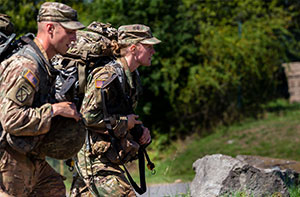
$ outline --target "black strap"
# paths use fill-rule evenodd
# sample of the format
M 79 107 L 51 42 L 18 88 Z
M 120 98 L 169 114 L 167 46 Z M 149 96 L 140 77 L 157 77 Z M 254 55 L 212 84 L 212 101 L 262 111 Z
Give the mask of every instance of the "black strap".
M 154 168 L 155 168 L 155 164 L 152 162 L 151 161 L 145 148 L 143 148 L 144 154 L 146 157 L 147 161 L 147 165 L 148 169 L 152 171 L 152 174 L 155 174 L 156 172 Z
M 59 93 L 62 98 L 64 95 L 65 95 L 75 82 L 76 81 L 76 77 L 72 75 L 70 75 L 63 83 L 63 84 Z
M 144 152 L 143 148 L 140 148 L 138 152 L 139 166 L 140 184 L 140 186 L 138 186 L 131 176 L 129 172 L 123 162 L 121 161 L 128 178 L 131 184 L 135 190 L 135 191 L 141 195 L 145 193 L 147 189 L 146 185 L 145 172 L 145 167 Z

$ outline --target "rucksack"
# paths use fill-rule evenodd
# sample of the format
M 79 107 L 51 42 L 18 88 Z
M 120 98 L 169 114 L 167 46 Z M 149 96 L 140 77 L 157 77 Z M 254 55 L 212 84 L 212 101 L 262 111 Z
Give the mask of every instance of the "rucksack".
M 55 96 L 58 101 L 70 101 L 74 102 L 79 110 L 81 105 L 82 100 L 84 95 L 84 89 L 86 85 L 86 79 L 90 71 L 96 67 L 103 66 L 114 58 L 114 51 L 118 49 L 117 38 L 117 29 L 113 28 L 110 24 L 108 24 L 97 22 L 93 22 L 87 27 L 87 31 L 76 31 L 77 39 L 75 44 L 71 47 L 64 56 L 59 55 L 55 56 L 52 60 L 54 67 L 60 71 L 60 72 L 56 80 L 56 92 Z

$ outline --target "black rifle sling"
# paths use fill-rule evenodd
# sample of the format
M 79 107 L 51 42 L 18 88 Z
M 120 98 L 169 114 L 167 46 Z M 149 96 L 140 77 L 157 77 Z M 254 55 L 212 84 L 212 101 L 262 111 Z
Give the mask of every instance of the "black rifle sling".
M 115 136 L 111 124 L 107 110 L 106 105 L 106 97 L 105 92 L 103 88 L 101 88 L 101 93 L 103 108 L 104 121 L 106 125 L 106 127 L 111 137 L 111 141 L 113 148 L 116 152 L 122 165 L 123 166 L 128 178 L 130 182 L 130 183 L 137 193 L 141 194 L 140 195 L 146 192 L 147 188 L 146 189 L 145 172 L 145 167 L 144 152 L 142 148 L 140 148 L 138 152 L 139 164 L 140 182 L 141 186 L 139 187 L 133 179 L 130 174 L 122 160 L 119 155 L 119 149 L 118 151 L 119 146 L 117 144 L 118 140 Z

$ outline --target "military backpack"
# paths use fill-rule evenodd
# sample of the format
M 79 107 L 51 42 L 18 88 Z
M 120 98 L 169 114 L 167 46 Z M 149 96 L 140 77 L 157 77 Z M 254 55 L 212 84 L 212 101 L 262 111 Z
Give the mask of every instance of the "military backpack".
M 93 22 L 87 27 L 87 31 L 77 31 L 77 40 L 75 44 L 68 50 L 66 55 L 62 56 L 59 55 L 54 57 L 52 61 L 56 69 L 60 71 L 56 81 L 56 92 L 55 96 L 58 101 L 71 101 L 75 103 L 78 109 L 80 109 L 82 98 L 83 100 L 85 85 L 86 87 L 86 79 L 91 70 L 92 70 L 96 67 L 103 66 L 114 58 L 114 51 L 116 51 L 118 47 L 117 40 L 117 29 L 113 28 L 110 24 L 101 23 L 97 22 Z

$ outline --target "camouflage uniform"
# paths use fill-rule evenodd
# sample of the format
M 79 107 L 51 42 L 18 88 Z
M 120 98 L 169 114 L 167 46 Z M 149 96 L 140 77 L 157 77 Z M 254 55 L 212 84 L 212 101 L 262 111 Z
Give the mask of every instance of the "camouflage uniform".
M 45 156 L 36 149 L 44 135 L 49 131 L 51 125 L 52 111 L 50 96 L 53 86 L 55 77 L 53 68 L 46 65 L 38 64 L 37 60 L 31 55 L 36 52 L 30 45 L 26 45 L 20 51 L 1 63 L 0 68 L 0 109 L 2 113 L 0 113 L 0 119 L 3 129 L 7 134 L 7 141 L 0 165 L 0 196 L 65 196 L 65 187 L 63 181 L 63 177 L 54 170 L 45 160 Z M 39 17 L 41 18 L 45 15 L 50 16 L 55 15 L 53 11 L 61 13 L 61 19 L 68 19 L 71 24 L 72 17 L 62 15 L 69 14 L 76 15 L 76 11 L 66 5 L 53 3 L 46 3 L 41 6 Z M 34 40 L 34 42 L 40 50 L 45 59 L 49 62 L 47 55 L 41 44 L 38 40 Z M 21 144 L 28 142 L 24 147 L 24 150 L 13 143 L 14 136 L 21 140 Z
M 117 106 L 120 101 L 117 90 L 110 86 L 105 86 L 112 78 L 112 76 L 117 75 L 122 87 L 123 91 L 132 101 L 133 108 L 135 108 L 141 89 L 139 75 L 137 70 L 130 72 L 125 58 L 120 58 L 114 60 L 102 67 L 95 68 L 90 74 L 87 79 L 87 84 L 85 96 L 82 104 L 81 111 L 85 123 L 89 131 L 88 139 L 86 143 L 80 151 L 77 156 L 78 161 L 77 166 L 80 177 L 75 180 L 71 196 L 114 196 L 118 197 L 123 196 L 136 196 L 134 191 L 124 174 L 124 172 L 120 167 L 121 163 L 118 157 L 122 158 L 123 163 L 133 160 L 137 158 L 137 152 L 139 148 L 139 144 L 133 140 L 133 137 L 127 129 L 127 117 L 120 114 L 114 114 L 109 117 L 115 137 L 119 139 L 119 150 L 118 155 L 115 150 L 111 145 L 111 141 L 103 119 L 103 107 L 101 93 L 101 88 L 105 89 L 108 98 L 106 102 L 111 106 Z M 156 44 L 161 41 L 152 36 L 149 27 L 142 25 L 130 25 L 128 26 L 121 26 L 118 30 L 118 42 L 121 44 L 132 44 L 140 42 L 145 42 L 148 44 Z
M 14 27 L 10 20 L 10 17 L 8 15 L 4 14 L 0 14 L 0 32 L 4 33 L 7 36 L 13 33 L 14 29 Z

